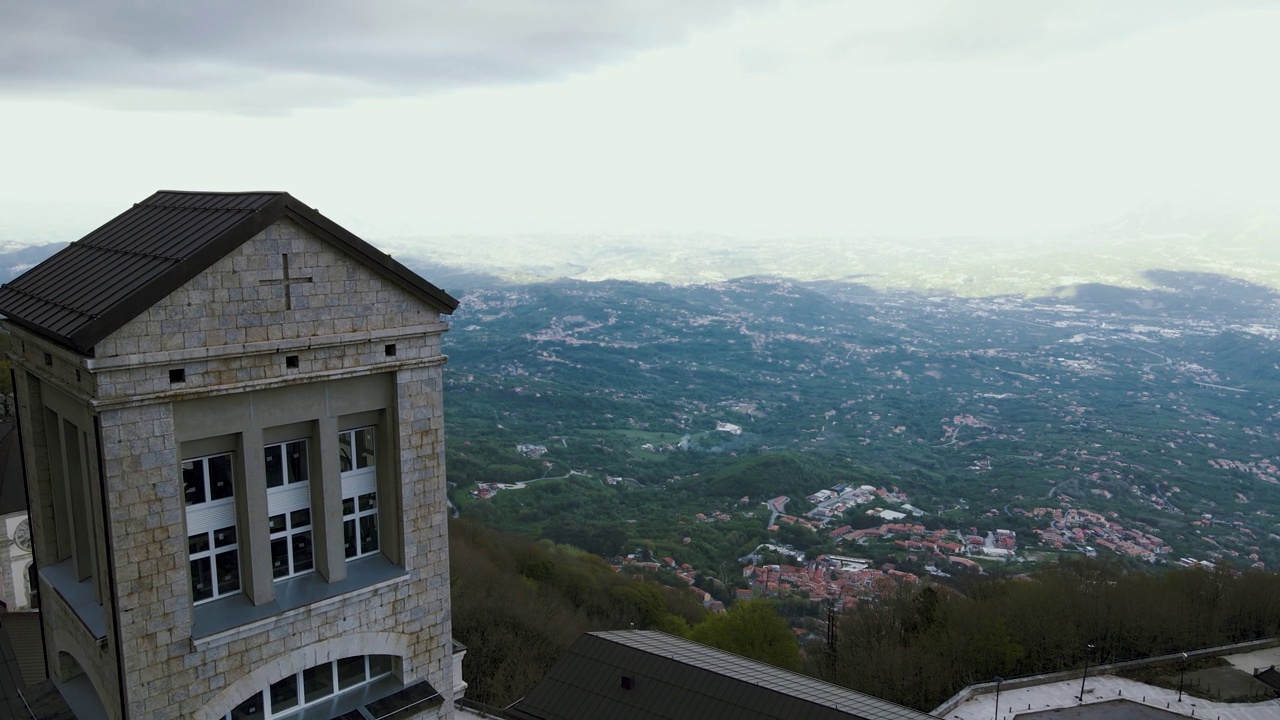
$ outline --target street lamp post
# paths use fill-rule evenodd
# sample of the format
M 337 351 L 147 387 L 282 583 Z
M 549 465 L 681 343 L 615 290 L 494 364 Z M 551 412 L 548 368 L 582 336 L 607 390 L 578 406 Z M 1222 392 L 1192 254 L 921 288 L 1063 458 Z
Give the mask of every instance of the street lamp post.
M 1180 667 L 1180 675 L 1178 689 L 1178 702 L 1182 702 L 1183 687 L 1183 683 L 1185 672 L 1185 667 L 1188 656 L 1186 652 L 1182 652 L 1181 655 L 1182 659 L 1182 663 Z
M 1096 648 L 1094 644 L 1091 643 L 1086 646 L 1087 651 L 1086 660 L 1082 677 L 1081 690 L 1078 700 L 1083 704 L 1084 698 L 1085 682 L 1087 678 L 1087 671 L 1090 657 Z
M 997 676 L 995 678 L 996 687 L 995 698 L 995 716 L 994 720 L 999 720 L 999 704 L 1000 688 L 1004 678 Z

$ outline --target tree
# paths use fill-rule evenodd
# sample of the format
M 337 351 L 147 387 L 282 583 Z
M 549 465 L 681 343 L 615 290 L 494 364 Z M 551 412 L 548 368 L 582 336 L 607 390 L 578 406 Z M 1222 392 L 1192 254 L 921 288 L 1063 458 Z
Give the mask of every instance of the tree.
M 726 613 L 712 616 L 690 629 L 689 636 L 691 640 L 785 669 L 798 670 L 800 666 L 799 647 L 794 635 L 784 620 L 777 613 L 774 601 L 760 599 L 742 602 L 735 605 Z

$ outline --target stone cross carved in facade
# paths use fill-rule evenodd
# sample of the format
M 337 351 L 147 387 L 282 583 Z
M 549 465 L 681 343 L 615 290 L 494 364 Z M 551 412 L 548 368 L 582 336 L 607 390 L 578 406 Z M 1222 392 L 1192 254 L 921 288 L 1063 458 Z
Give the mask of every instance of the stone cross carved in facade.
M 94 702 L 105 720 L 373 716 L 446 720 L 466 686 L 460 671 L 463 651 L 451 641 L 441 335 L 459 301 L 286 193 L 159 191 L 0 289 L 0 326 L 14 338 L 6 350 L 13 367 L 18 426 L 12 457 L 23 460 L 44 648 L 55 693 Z M 0 547 L 16 532 L 10 514 L 0 518 Z
M 259 281 L 261 285 L 283 285 L 285 296 L 286 310 L 292 310 L 292 304 L 291 283 L 312 283 L 312 277 L 290 277 L 289 258 L 288 254 L 281 254 L 283 278 L 277 278 L 262 280 Z

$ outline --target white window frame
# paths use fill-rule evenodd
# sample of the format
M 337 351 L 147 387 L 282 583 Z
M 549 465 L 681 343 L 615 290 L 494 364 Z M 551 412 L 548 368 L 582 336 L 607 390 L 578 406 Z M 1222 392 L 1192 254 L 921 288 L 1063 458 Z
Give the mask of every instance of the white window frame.
M 353 559 L 379 553 L 381 545 L 377 497 L 377 444 L 376 426 L 365 426 L 339 431 L 339 442 L 343 519 L 344 554 L 348 561 Z M 372 453 L 356 453 L 358 436 L 361 432 L 368 434 L 365 445 Z M 363 530 L 370 522 L 373 526 L 373 542 L 367 544 Z
M 278 720 L 298 714 L 310 707 L 335 697 L 366 686 L 391 675 L 395 657 L 387 655 L 352 656 L 326 662 L 282 678 L 250 696 L 225 716 L 223 720 L 238 720 L 245 717 L 260 718 L 264 720 Z M 329 691 L 308 700 L 305 695 L 305 674 L 327 667 L 329 675 Z M 339 687 L 338 663 L 357 659 L 363 662 L 363 677 L 345 687 Z M 277 711 L 273 710 L 271 690 L 278 686 L 286 690 L 292 680 L 295 703 L 281 708 Z M 252 714 L 252 706 L 256 703 L 262 709 Z
M 269 545 L 273 580 L 279 581 L 315 572 L 315 519 L 311 510 L 309 452 L 309 440 L 302 438 L 264 446 L 264 467 L 269 461 L 269 456 L 276 450 L 279 454 L 281 483 L 273 487 L 269 471 L 267 475 L 267 493 Z M 302 461 L 300 473 L 292 467 L 289 462 L 290 453 L 299 451 Z M 285 550 L 283 567 L 276 564 L 276 545 L 283 542 Z M 309 548 L 309 554 L 301 552 Z
M 243 586 L 239 557 L 238 529 L 236 524 L 234 461 L 231 453 L 219 453 L 182 460 L 184 503 L 186 499 L 187 483 L 186 473 L 188 469 L 202 468 L 202 501 L 185 505 L 188 538 L 189 568 L 193 606 L 242 592 Z M 212 500 L 213 488 L 209 466 L 211 461 L 222 461 L 224 458 L 230 474 L 229 495 Z M 192 570 L 197 563 L 206 563 L 212 582 L 211 595 L 203 598 L 196 598 L 195 574 Z M 230 556 L 237 566 L 234 583 L 229 579 L 221 580 L 218 572 L 219 558 Z M 201 538 L 205 544 L 204 549 L 196 550 L 193 542 Z

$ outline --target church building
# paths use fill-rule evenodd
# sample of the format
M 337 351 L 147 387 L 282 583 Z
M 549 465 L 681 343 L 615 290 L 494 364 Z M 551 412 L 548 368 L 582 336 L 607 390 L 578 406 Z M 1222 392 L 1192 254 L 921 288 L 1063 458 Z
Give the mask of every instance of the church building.
M 285 192 L 200 193 L 163 191 L 154 194 L 0 289 L 0 310 L 9 333 L 36 588 L 49 675 L 78 718 L 447 718 L 465 686 L 451 634 L 444 459 L 441 338 L 457 300 Z

